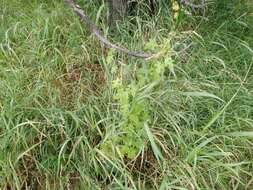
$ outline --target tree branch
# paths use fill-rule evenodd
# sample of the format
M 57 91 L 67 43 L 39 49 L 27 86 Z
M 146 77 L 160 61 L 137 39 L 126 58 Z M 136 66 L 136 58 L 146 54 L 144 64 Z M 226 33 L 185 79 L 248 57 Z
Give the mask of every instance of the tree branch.
M 141 52 L 132 51 L 128 49 L 117 45 L 110 42 L 101 32 L 91 20 L 84 12 L 80 7 L 79 5 L 75 4 L 74 0 L 64 0 L 67 5 L 72 8 L 74 12 L 78 15 L 83 23 L 87 25 L 89 29 L 99 40 L 102 43 L 108 47 L 124 53 L 134 57 L 148 59 L 152 57 L 154 55 L 152 54 Z

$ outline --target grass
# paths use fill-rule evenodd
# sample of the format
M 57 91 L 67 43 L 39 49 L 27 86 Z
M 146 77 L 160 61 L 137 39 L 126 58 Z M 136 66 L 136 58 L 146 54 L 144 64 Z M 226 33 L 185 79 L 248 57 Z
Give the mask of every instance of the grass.
M 137 11 L 136 16 L 121 24 L 111 39 L 133 49 L 142 49 L 151 38 L 154 43 L 163 44 L 165 39 L 171 39 L 171 44 L 175 50 L 190 47 L 173 57 L 173 65 L 165 71 L 163 78 L 155 88 L 149 82 L 137 90 L 137 94 L 132 103 L 126 104 L 131 107 L 145 103 L 146 107 L 144 111 L 138 106 L 131 116 L 130 127 L 136 119 L 141 125 L 141 131 L 145 136 L 137 136 L 134 140 L 143 142 L 139 152 L 131 159 L 117 152 L 119 150 L 112 148 L 115 152 L 111 154 L 102 148 L 110 138 L 121 136 L 121 130 L 124 126 L 124 115 L 120 102 L 114 99 L 116 92 L 112 84 L 116 77 L 123 75 L 123 87 L 133 83 L 139 84 L 135 74 L 141 71 L 149 73 L 148 62 L 106 50 L 82 25 L 76 16 L 60 1 L 39 1 L 3 0 L 0 4 L 0 155 L 0 189 L 163 189 L 253 189 L 253 64 L 253 5 L 250 0 L 235 0 L 213 1 L 204 20 L 197 15 L 181 15 L 175 23 L 164 7 L 152 18 L 144 12 Z M 106 22 L 103 18 L 106 12 L 104 7 L 98 15 L 99 4 L 83 2 L 82 6 L 91 13 L 92 18 L 107 32 Z M 143 125 L 141 120 L 147 112 L 148 121 Z M 154 64 L 161 65 L 161 60 L 156 60 Z

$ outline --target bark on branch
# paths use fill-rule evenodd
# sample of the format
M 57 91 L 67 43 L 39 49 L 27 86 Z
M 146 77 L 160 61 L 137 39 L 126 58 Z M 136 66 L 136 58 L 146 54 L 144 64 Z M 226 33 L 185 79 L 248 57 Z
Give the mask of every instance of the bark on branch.
M 78 15 L 83 23 L 87 25 L 89 29 L 99 40 L 102 43 L 109 48 L 111 48 L 129 55 L 135 57 L 140 58 L 149 59 L 154 56 L 152 54 L 141 52 L 132 51 L 128 49 L 115 44 L 111 42 L 106 38 L 92 21 L 85 13 L 80 7 L 80 6 L 75 3 L 74 0 L 64 0 L 67 5 L 72 8 L 74 12 Z

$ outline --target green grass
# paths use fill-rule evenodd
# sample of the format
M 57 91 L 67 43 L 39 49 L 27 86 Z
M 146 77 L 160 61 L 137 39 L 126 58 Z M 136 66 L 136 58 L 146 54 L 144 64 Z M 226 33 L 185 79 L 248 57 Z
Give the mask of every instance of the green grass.
M 122 112 L 123 103 L 115 99 L 117 93 L 112 84 L 116 78 L 123 76 L 123 87 L 141 84 L 136 78 L 137 72 L 143 72 L 149 81 L 150 62 L 129 57 L 106 50 L 87 30 L 73 13 L 60 1 L 41 1 L 1 0 L 0 5 L 0 189 L 122 189 L 199 189 L 203 190 L 214 189 L 253 189 L 253 33 L 253 3 L 249 0 L 235 0 L 213 1 L 207 12 L 204 20 L 198 15 L 182 15 L 175 23 L 164 6 L 153 18 L 140 10 L 136 16 L 121 24 L 110 39 L 133 49 L 143 49 L 150 39 L 161 45 L 167 39 L 171 39 L 171 45 L 177 49 L 183 49 L 191 44 L 187 50 L 173 56 L 173 66 L 166 70 L 165 74 L 155 87 L 153 83 L 147 83 L 137 88 L 136 97 L 131 98 L 129 107 L 135 110 L 129 113 Z M 125 125 L 123 117 L 129 117 L 129 127 L 138 122 L 142 136 L 136 137 L 136 142 L 144 142 L 133 159 L 119 153 L 116 144 L 112 144 L 114 155 L 103 148 L 109 139 L 116 137 L 123 138 L 122 129 Z M 98 15 L 99 5 L 85 0 L 82 5 L 107 33 L 105 7 Z M 159 59 L 151 62 L 158 65 L 163 63 Z M 149 119 L 143 125 L 142 114 Z M 146 106 L 145 110 L 140 106 L 143 102 Z

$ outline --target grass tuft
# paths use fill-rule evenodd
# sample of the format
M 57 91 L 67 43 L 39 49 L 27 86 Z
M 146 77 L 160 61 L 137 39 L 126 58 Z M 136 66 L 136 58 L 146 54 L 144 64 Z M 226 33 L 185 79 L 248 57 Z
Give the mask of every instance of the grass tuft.
M 253 11 L 253 3 L 249 0 L 211 0 L 204 17 L 191 10 L 182 10 L 175 21 L 163 1 L 154 16 L 150 17 L 144 9 L 137 9 L 134 16 L 130 16 L 124 22 L 120 23 L 117 30 L 111 33 L 106 26 L 106 6 L 84 1 L 80 6 L 90 11 L 90 15 L 112 40 L 132 49 L 145 49 L 162 52 L 160 57 L 149 62 L 129 57 L 106 49 L 91 35 L 74 14 L 60 1 L 42 1 L 38 0 L 26 2 L 18 0 L 1 0 L 0 6 L 0 189 L 160 189 L 253 189 L 253 132 Z

